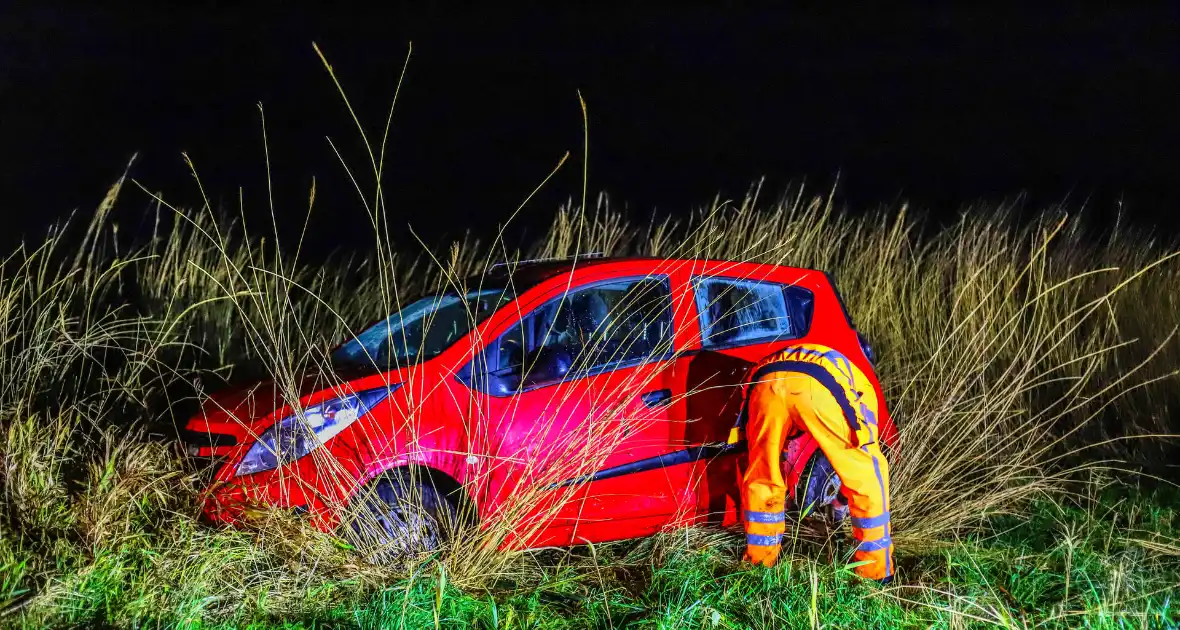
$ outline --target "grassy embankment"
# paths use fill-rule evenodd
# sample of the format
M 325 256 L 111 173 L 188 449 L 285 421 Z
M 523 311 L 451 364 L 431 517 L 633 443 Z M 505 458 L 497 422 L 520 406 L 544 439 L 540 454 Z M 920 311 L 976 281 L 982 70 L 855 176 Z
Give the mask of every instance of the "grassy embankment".
M 144 244 L 119 244 L 109 214 L 119 195 L 138 194 L 115 187 L 83 231 L 53 235 L 2 257 L 0 275 L 0 623 L 15 626 L 258 626 L 312 623 L 368 627 L 850 627 L 1166 627 L 1180 623 L 1180 526 L 1175 489 L 1152 478 L 1175 473 L 1175 443 L 1159 436 L 1178 433 L 1180 347 L 1174 339 L 1180 272 L 1174 248 L 1136 233 L 1087 234 L 1083 223 L 1051 211 L 1024 222 L 1002 207 L 971 207 L 959 224 L 932 232 L 900 207 L 853 217 L 801 192 L 770 203 L 750 197 L 737 204 L 719 203 L 686 221 L 635 225 L 606 208 L 561 211 L 541 241 L 511 251 L 499 238 L 419 253 L 394 248 L 382 191 L 363 196 L 375 239 L 370 255 L 313 267 L 300 264 L 295 244 L 281 248 L 214 218 L 208 206 L 192 212 L 160 205 L 161 231 Z M 844 537 L 791 536 L 788 560 L 772 571 L 737 566 L 741 537 L 732 531 L 680 530 L 649 539 L 562 551 L 500 552 L 497 544 L 511 531 L 535 526 L 521 521 L 536 496 L 528 492 L 441 551 L 382 566 L 369 564 L 345 542 L 284 513 L 263 513 L 243 530 L 212 529 L 197 522 L 200 485 L 191 464 L 145 429 L 204 399 L 231 375 L 268 373 L 291 401 L 298 371 L 321 362 L 328 345 L 417 295 L 450 287 L 494 261 L 581 252 L 768 261 L 834 271 L 858 324 L 875 342 L 887 396 L 903 432 L 893 466 L 899 581 L 887 589 L 857 582 L 846 565 L 851 551 Z M 573 466 L 592 467 L 618 436 L 601 435 Z M 380 181 L 383 143 L 371 152 L 372 174 Z
M 1045 217 L 1022 227 L 995 209 L 970 214 L 956 227 L 929 234 L 902 211 L 883 211 L 855 220 L 834 211 L 821 199 L 791 197 L 759 209 L 754 201 L 716 208 L 685 224 L 637 228 L 610 211 L 559 213 L 546 241 L 510 257 L 597 251 L 772 261 L 834 270 L 860 326 L 874 337 L 890 402 L 902 423 L 901 454 L 894 463 L 899 582 L 887 590 L 858 583 L 846 566 L 850 548 L 841 538 L 793 541 L 791 560 L 772 572 L 738 567 L 739 535 L 700 529 L 568 552 L 499 553 L 481 544 L 517 526 L 510 518 L 440 554 L 395 568 L 368 565 L 346 546 L 282 514 L 267 515 L 245 531 L 212 530 L 196 522 L 197 484 L 188 464 L 137 428 L 166 415 L 182 396 L 199 396 L 234 369 L 265 370 L 283 380 L 351 326 L 393 310 L 395 303 L 478 269 L 503 249 L 469 242 L 436 258 L 384 254 L 362 261 L 339 261 L 350 273 L 303 267 L 200 213 L 185 213 L 170 232 L 133 251 L 116 252 L 105 217 L 115 194 L 100 209 L 81 247 L 66 251 L 57 236 L 5 257 L 0 315 L 3 526 L 0 553 L 3 623 L 18 625 L 242 625 L 318 619 L 359 626 L 611 627 L 773 627 L 1010 626 L 1163 627 L 1179 618 L 1173 595 L 1180 583 L 1180 525 L 1174 492 L 1115 469 L 1169 462 L 1166 440 L 1126 435 L 1174 432 L 1176 344 L 1171 338 L 1179 269 L 1164 250 L 1123 233 L 1092 241 L 1075 222 Z

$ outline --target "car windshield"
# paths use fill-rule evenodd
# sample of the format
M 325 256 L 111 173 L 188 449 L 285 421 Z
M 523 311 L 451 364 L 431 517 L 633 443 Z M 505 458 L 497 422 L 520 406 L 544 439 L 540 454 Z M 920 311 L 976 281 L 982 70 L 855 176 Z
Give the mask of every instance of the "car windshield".
M 332 363 L 339 367 L 364 368 L 383 370 L 397 369 L 429 360 L 439 355 L 478 324 L 514 297 L 514 291 L 500 287 L 469 292 L 463 295 L 451 292 L 425 297 L 413 302 L 384 320 L 370 327 L 336 349 L 331 356 Z

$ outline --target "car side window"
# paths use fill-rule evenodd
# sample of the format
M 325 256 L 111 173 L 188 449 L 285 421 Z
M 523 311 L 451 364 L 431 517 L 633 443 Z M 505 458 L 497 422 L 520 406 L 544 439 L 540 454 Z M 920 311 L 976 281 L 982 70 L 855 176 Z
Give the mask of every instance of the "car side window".
M 483 369 L 473 368 L 475 372 L 483 372 L 485 376 L 473 375 L 474 386 L 501 395 L 665 357 L 671 354 L 673 334 L 671 290 L 667 278 L 645 278 L 634 280 L 620 280 L 575 290 L 542 305 L 523 317 L 517 324 L 487 346 L 482 358 Z
M 771 282 L 725 278 L 699 278 L 693 283 L 702 332 L 701 345 L 705 348 L 731 347 L 803 337 L 810 327 L 813 300 L 810 292 L 802 288 Z

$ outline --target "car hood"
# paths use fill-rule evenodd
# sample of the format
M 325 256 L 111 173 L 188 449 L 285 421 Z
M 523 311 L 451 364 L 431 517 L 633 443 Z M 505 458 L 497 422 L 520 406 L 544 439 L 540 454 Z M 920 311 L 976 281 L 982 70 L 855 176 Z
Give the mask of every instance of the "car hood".
M 273 416 L 275 411 L 317 392 L 333 388 L 340 388 L 345 391 L 380 387 L 382 383 L 393 384 L 406 381 L 412 368 L 382 375 L 354 373 L 344 369 L 334 372 L 306 371 L 285 384 L 273 379 L 263 379 L 217 392 L 208 397 L 197 414 L 185 424 L 185 437 L 203 448 L 207 442 L 214 452 L 205 454 L 223 454 L 237 444 L 253 439 L 276 420 Z

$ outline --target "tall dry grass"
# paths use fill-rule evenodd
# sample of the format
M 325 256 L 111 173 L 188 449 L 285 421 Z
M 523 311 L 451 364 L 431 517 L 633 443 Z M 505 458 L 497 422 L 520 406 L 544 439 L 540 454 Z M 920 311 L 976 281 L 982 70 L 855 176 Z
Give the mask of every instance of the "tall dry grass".
M 591 248 L 616 255 L 693 256 L 766 262 L 830 270 L 835 275 L 857 325 L 876 345 L 888 403 L 902 428 L 894 469 L 897 536 L 901 546 L 933 543 L 996 512 L 1016 509 L 1035 496 L 1062 490 L 1065 481 L 1083 469 L 1102 466 L 1166 473 L 1167 449 L 1175 450 L 1177 350 L 1174 302 L 1179 270 L 1175 250 L 1118 231 L 1096 243 L 1083 220 L 1052 209 L 1020 224 L 1010 208 L 974 209 L 949 229 L 923 234 L 921 221 L 902 208 L 854 218 L 834 210 L 827 196 L 786 195 L 768 210 L 757 208 L 759 188 L 737 204 L 716 203 L 681 226 L 669 221 L 635 227 L 603 205 L 587 220 L 567 208 L 558 216 L 556 229 L 535 253 L 560 255 Z M 579 242 L 572 240 L 574 221 L 588 225 Z
M 109 213 L 127 184 L 120 180 L 80 232 L 76 225 L 4 256 L 0 266 L 0 463 L 4 584 L 12 584 L 2 609 L 55 619 L 105 596 L 95 591 L 116 583 L 127 618 L 180 607 L 180 618 L 233 618 L 247 610 L 289 611 L 320 597 L 323 607 L 438 562 L 452 582 L 471 587 L 534 571 L 533 555 L 503 548 L 504 541 L 545 526 L 528 516 L 553 493 L 523 491 L 480 524 L 450 523 L 455 535 L 442 553 L 417 555 L 394 567 L 371 565 L 347 545 L 282 512 L 261 513 L 244 531 L 211 530 L 196 523 L 200 486 L 188 462 L 145 432 L 187 404 L 203 401 L 229 377 L 266 375 L 285 402 L 297 403 L 297 383 L 309 368 L 331 383 L 325 359 L 330 346 L 421 295 L 459 289 L 495 262 L 593 251 L 615 256 L 644 255 L 666 260 L 711 258 L 793 265 L 833 271 L 859 328 L 874 341 L 887 400 L 903 431 L 893 464 L 897 547 L 904 553 L 952 540 L 997 512 L 1017 512 L 1035 497 L 1067 491 L 1070 478 L 1097 468 L 1148 466 L 1166 461 L 1167 439 L 1131 439 L 1133 435 L 1177 434 L 1175 314 L 1180 272 L 1173 246 L 1120 230 L 1095 240 L 1082 219 L 1051 210 L 1025 222 L 1005 208 L 968 208 L 959 223 L 934 232 L 904 207 L 851 215 L 800 188 L 767 203 L 759 186 L 739 202 L 717 201 L 688 218 L 637 222 L 611 209 L 605 197 L 559 210 L 550 229 L 536 243 L 467 240 L 442 250 L 405 245 L 381 187 L 384 146 L 365 139 L 372 169 L 348 169 L 355 180 L 372 175 L 374 193 L 358 188 L 373 229 L 372 254 L 313 267 L 300 262 L 301 242 L 280 244 L 212 212 L 210 203 L 189 211 L 156 197 L 159 229 L 144 243 L 120 242 Z M 536 488 L 593 471 L 624 439 L 605 421 L 525 472 Z M 595 402 L 607 416 L 623 412 L 610 404 L 646 386 L 641 378 L 627 380 Z M 563 489 L 547 513 L 578 491 Z M 327 471 L 336 465 L 314 451 Z
M 538 570 L 530 554 L 501 549 L 506 538 L 543 526 L 543 521 L 524 521 L 542 494 L 524 491 L 478 529 L 460 523 L 450 548 L 393 568 L 367 565 L 357 554 L 281 512 L 263 514 L 244 532 L 206 530 L 195 522 L 199 488 L 191 469 L 167 447 L 144 437 L 142 429 L 185 398 L 202 397 L 233 372 L 267 373 L 292 400 L 297 376 L 322 364 L 327 347 L 417 295 L 456 287 L 504 255 L 506 247 L 469 244 L 436 254 L 387 253 L 385 266 L 370 259 L 341 260 L 338 273 L 298 264 L 290 255 L 209 214 L 162 207 L 161 212 L 176 218 L 167 233 L 137 247 L 116 246 L 106 219 L 117 190 L 103 204 L 75 248 L 65 249 L 68 233 L 6 256 L 0 324 L 5 538 L 23 537 L 21 583 L 34 586 L 16 605 L 46 612 L 64 604 L 117 550 L 140 544 L 162 555 L 147 575 L 176 589 L 164 595 L 141 582 L 133 611 L 181 601 L 180 579 L 200 566 L 200 586 L 225 599 L 193 615 L 233 616 L 260 598 L 279 609 L 301 605 L 307 593 L 346 575 L 363 591 L 439 558 L 453 583 L 476 586 Z M 854 218 L 834 209 L 827 198 L 795 194 L 765 205 L 753 194 L 738 204 L 718 204 L 686 221 L 636 225 L 604 205 L 592 210 L 563 209 L 545 240 L 523 250 L 531 257 L 590 250 L 667 258 L 729 258 L 824 268 L 833 271 L 859 327 L 874 340 L 889 403 L 903 431 L 894 466 L 898 545 L 904 552 L 952 540 L 991 513 L 1020 510 L 1031 498 L 1065 489 L 1069 475 L 1147 450 L 1116 448 L 1128 432 L 1173 433 L 1175 347 L 1168 319 L 1178 269 L 1165 248 L 1146 251 L 1119 233 L 1097 245 L 1085 236 L 1079 219 L 1047 214 L 1027 225 L 1002 215 L 967 215 L 952 228 L 927 234 L 905 208 Z M 568 444 L 555 465 L 530 472 L 538 487 L 594 469 L 622 438 L 605 431 Z M 36 559 L 71 548 L 63 569 Z M 619 387 L 640 391 L 645 382 L 626 382 Z M 604 391 L 602 402 L 624 397 Z

